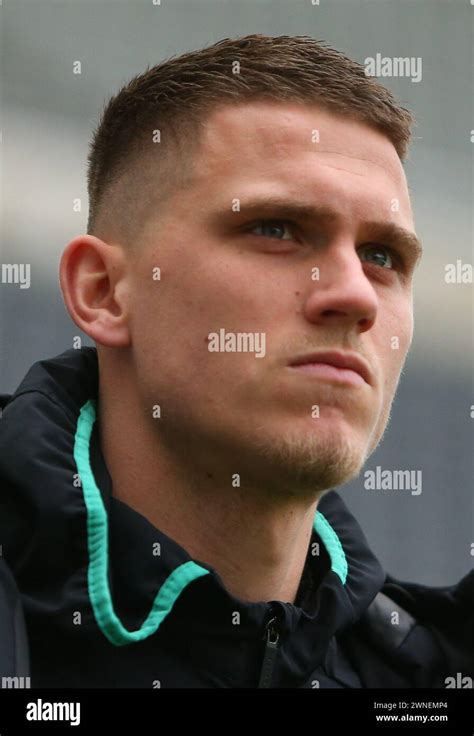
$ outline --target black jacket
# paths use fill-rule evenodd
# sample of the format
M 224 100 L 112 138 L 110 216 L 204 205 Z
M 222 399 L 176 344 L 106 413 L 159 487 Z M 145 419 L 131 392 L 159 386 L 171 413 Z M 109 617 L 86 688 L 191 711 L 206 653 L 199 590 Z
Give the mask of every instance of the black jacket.
M 386 574 L 368 546 L 362 530 L 337 493 L 330 490 L 319 503 L 305 567 L 295 604 L 279 601 L 245 603 L 229 594 L 218 573 L 204 561 L 192 559 L 187 551 L 112 494 L 112 483 L 101 453 L 95 416 L 98 388 L 97 350 L 83 347 L 34 364 L 13 396 L 2 395 L 3 416 L 0 422 L 0 535 L 4 555 L 21 593 L 29 639 L 32 687 L 175 687 L 196 688 L 288 687 L 293 688 L 446 687 L 449 677 L 474 678 L 474 570 L 452 587 L 435 588 L 399 581 Z
M 0 683 L 1 687 L 27 686 L 27 679 L 29 675 L 29 665 L 28 644 L 24 618 L 20 595 L 13 577 L 4 560 L 0 557 Z

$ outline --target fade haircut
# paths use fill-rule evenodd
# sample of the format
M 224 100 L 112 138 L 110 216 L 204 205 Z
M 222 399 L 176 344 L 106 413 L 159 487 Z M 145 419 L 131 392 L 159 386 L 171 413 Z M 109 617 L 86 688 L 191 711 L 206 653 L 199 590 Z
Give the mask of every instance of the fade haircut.
M 90 144 L 87 173 L 89 202 L 88 233 L 104 238 L 117 238 L 122 242 L 134 243 L 149 215 L 174 192 L 192 180 L 193 157 L 199 146 L 200 135 L 211 112 L 218 107 L 265 101 L 311 104 L 362 122 L 382 132 L 392 142 L 402 162 L 406 156 L 414 120 L 410 112 L 398 104 L 391 92 L 365 73 L 364 67 L 325 43 L 306 36 L 270 36 L 256 34 L 234 39 L 224 39 L 209 47 L 171 58 L 136 76 L 107 102 Z

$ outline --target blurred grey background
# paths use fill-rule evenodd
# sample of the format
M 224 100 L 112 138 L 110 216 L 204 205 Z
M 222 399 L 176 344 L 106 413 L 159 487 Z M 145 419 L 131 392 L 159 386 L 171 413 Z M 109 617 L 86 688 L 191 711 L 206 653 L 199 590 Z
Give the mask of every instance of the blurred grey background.
M 376 55 L 422 57 L 422 80 L 417 84 L 406 78 L 381 79 L 418 118 L 415 139 L 406 168 L 418 230 L 426 251 L 415 285 L 415 337 L 383 443 L 366 463 L 366 469 L 411 469 L 423 472 L 423 492 L 418 497 L 407 491 L 365 491 L 362 476 L 339 490 L 365 531 L 372 548 L 389 571 L 400 578 L 433 585 L 453 584 L 474 565 L 473 478 L 473 293 L 472 284 L 446 284 L 446 263 L 473 263 L 472 230 L 472 21 L 474 9 L 469 0 L 316 0 L 100 0 L 4 0 L 0 8 L 1 36 L 1 126 L 2 134 L 1 263 L 31 263 L 31 288 L 0 282 L 0 392 L 12 392 L 34 361 L 66 351 L 77 334 L 92 344 L 67 316 L 59 289 L 58 266 L 62 249 L 75 235 L 86 231 L 87 201 L 85 172 L 88 141 L 106 99 L 136 74 L 166 58 L 222 39 L 251 33 L 306 35 L 326 41 L 360 62 Z M 81 60 L 82 75 L 73 75 L 73 61 Z M 81 212 L 73 212 L 74 199 L 81 199 Z

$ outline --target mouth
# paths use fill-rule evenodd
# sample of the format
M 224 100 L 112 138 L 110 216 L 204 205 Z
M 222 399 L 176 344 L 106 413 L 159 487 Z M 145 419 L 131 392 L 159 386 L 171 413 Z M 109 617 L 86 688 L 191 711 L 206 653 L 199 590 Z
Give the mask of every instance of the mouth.
M 348 384 L 353 385 L 371 385 L 372 381 L 371 371 L 367 363 L 359 356 L 355 354 L 333 351 L 327 352 L 314 353 L 297 357 L 289 364 L 289 368 L 299 371 L 315 377 L 319 379 Z

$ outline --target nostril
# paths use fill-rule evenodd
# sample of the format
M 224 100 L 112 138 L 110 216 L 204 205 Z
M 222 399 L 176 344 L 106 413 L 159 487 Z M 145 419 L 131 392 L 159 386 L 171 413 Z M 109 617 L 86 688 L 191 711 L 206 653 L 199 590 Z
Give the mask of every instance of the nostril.
M 363 318 L 358 321 L 358 323 L 359 327 L 363 330 L 368 330 L 374 324 L 375 320 L 374 318 Z

